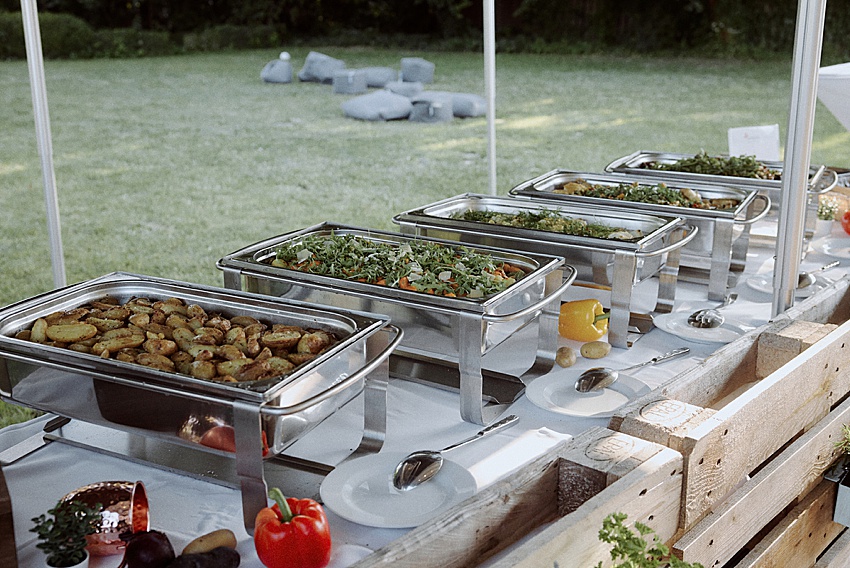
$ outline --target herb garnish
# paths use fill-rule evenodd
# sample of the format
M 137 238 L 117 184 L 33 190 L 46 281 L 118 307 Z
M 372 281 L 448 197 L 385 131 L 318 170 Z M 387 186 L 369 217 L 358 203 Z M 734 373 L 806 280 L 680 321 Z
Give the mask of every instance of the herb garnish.
M 753 156 L 732 156 L 728 157 L 716 156 L 709 156 L 704 150 L 692 157 L 682 158 L 671 164 L 666 164 L 655 162 L 648 162 L 640 167 L 664 171 L 675 171 L 693 173 L 773 180 L 780 180 L 780 172 L 772 170 L 760 162 Z
M 419 240 L 397 243 L 374 241 L 353 234 L 323 236 L 309 235 L 300 240 L 277 247 L 273 266 L 326 276 L 444 296 L 477 298 L 503 291 L 527 274 L 523 269 L 495 259 L 490 255 L 476 252 L 464 246 L 453 247 Z
M 634 240 L 641 237 L 640 231 L 630 232 L 623 228 L 613 227 L 599 223 L 590 223 L 585 219 L 569 217 L 558 211 L 542 208 L 535 212 L 523 211 L 516 213 L 507 213 L 483 210 L 469 210 L 453 213 L 450 218 L 461 220 L 513 227 L 604 239 Z

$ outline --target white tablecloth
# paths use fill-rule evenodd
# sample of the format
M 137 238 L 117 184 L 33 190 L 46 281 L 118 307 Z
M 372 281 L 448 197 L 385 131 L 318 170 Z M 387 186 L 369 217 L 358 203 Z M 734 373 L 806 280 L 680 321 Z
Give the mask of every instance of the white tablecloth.
M 850 63 L 844 63 L 820 68 L 818 80 L 818 98 L 846 129 L 850 131 Z
M 243 527 L 240 494 L 237 490 L 85 449 L 55 442 L 3 469 L 13 504 L 19 567 L 43 566 L 43 555 L 36 547 L 30 519 L 47 510 L 66 493 L 89 483 L 110 480 L 144 481 L 150 502 L 152 528 L 166 532 L 178 553 L 189 540 L 216 528 L 229 527 L 237 534 L 243 566 L 260 568 L 251 539 Z M 508 410 L 521 418 L 516 426 L 453 452 L 450 458 L 472 472 L 480 489 L 512 472 L 561 441 L 594 426 L 607 426 L 607 418 L 579 418 L 556 414 L 537 408 L 523 395 Z M 408 452 L 416 449 L 442 447 L 476 433 L 481 427 L 461 421 L 456 394 L 420 384 L 394 379 L 388 388 L 388 428 L 384 451 Z M 656 328 L 629 349 L 614 349 L 604 362 L 608 367 L 625 367 L 685 345 L 691 348 L 689 356 L 660 365 L 644 368 L 632 375 L 652 388 L 707 357 L 720 345 L 689 342 Z M 287 453 L 331 464 L 339 463 L 357 442 L 362 421 L 355 401 L 297 442 Z M 346 566 L 404 534 L 407 529 L 375 529 L 344 520 L 328 510 L 334 544 L 333 568 Z M 733 317 L 755 327 L 765 323 L 770 319 L 771 295 L 756 291 L 744 283 L 754 272 L 769 273 L 772 269 L 773 249 L 751 247 L 747 268 L 736 289 L 739 295 Z M 717 305 L 706 300 L 707 286 L 693 283 L 679 283 L 675 312 Z M 0 451 L 41 430 L 44 418 L 0 430 Z M 633 311 L 651 311 L 656 283 L 652 280 L 638 284 Z M 601 362 L 579 358 L 575 367 L 551 371 L 564 376 L 564 381 L 573 381 L 578 372 Z M 817 242 L 802 264 L 802 269 L 813 269 L 833 259 L 819 252 Z M 567 292 L 570 299 L 598 296 L 607 303 L 606 292 L 573 287 Z M 93 558 L 92 568 L 119 566 L 120 556 Z M 842 260 L 843 266 L 826 271 L 823 276 L 842 277 L 850 260 Z M 576 347 L 580 344 L 561 340 L 565 344 Z M 533 337 L 528 346 L 533 355 Z

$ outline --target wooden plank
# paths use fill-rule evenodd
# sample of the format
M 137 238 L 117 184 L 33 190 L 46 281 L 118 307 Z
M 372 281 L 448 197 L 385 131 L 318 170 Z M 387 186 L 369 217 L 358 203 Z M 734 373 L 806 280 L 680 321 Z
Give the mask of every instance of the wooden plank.
M 777 331 L 767 331 L 759 335 L 756 369 L 756 378 L 764 378 L 813 345 L 838 327 L 834 324 L 827 324 L 811 322 L 800 320 L 794 320 L 786 327 Z
M 611 566 L 610 553 L 611 545 L 599 541 L 598 534 L 604 518 L 615 512 L 627 513 L 629 523 L 641 521 L 653 528 L 662 540 L 669 540 L 676 531 L 677 524 L 676 519 L 681 497 L 681 454 L 665 448 L 656 455 L 609 487 L 586 502 L 573 513 L 545 526 L 507 551 L 505 555 L 492 559 L 487 568 L 538 568 L 542 566 L 585 567 L 593 566 L 600 561 L 606 566 Z
M 791 444 L 773 459 L 679 540 L 673 546 L 678 557 L 690 562 L 699 562 L 706 566 L 722 566 L 747 544 L 761 529 L 801 495 L 805 495 L 820 482 L 823 475 L 839 454 L 833 443 L 841 438 L 842 425 L 850 421 L 850 400 L 847 400 L 805 434 Z
M 734 568 L 763 568 L 779 566 L 809 567 L 814 566 L 818 558 L 836 537 L 844 530 L 844 526 L 832 521 L 837 487 L 836 483 L 824 480 L 806 496 L 804 500 L 787 514 L 784 519 L 765 536 L 742 561 L 736 564 Z
M 850 565 L 850 531 L 846 530 L 835 540 L 815 564 L 815 568 L 845 568 Z
M 14 536 L 14 530 L 12 508 L 11 500 L 2 470 L 0 467 L 0 564 L 5 568 L 17 568 L 17 557 L 16 546 Z
M 804 320 L 822 323 L 841 323 L 850 319 L 850 276 L 844 276 L 831 285 L 790 308 L 775 318 L 776 321 L 783 320 Z
M 383 566 L 427 568 L 468 566 L 477 564 L 566 512 L 579 509 L 584 502 L 603 491 L 610 484 L 639 468 L 638 478 L 647 474 L 645 463 L 659 453 L 670 451 L 662 446 L 605 429 L 597 427 L 555 447 L 517 472 L 485 489 L 457 506 L 411 531 L 354 565 L 358 568 Z M 677 470 L 681 475 L 681 460 Z
M 810 427 L 827 414 L 831 406 L 850 390 L 850 354 L 846 346 L 850 337 L 850 322 L 847 322 L 803 353 L 729 402 L 719 410 L 708 415 L 688 408 L 694 419 L 675 430 L 671 430 L 669 423 L 647 412 L 647 407 L 634 409 L 627 415 L 611 421 L 612 426 L 623 432 L 668 445 L 683 454 L 685 461 L 685 484 L 681 526 L 683 531 L 689 530 L 732 490 L 748 474 L 796 436 Z

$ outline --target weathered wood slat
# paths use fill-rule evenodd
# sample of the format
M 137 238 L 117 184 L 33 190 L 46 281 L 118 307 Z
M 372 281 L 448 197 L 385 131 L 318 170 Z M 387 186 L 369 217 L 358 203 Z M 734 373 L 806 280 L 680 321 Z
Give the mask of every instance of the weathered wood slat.
M 605 517 L 614 512 L 625 512 L 628 516 L 628 522 L 641 521 L 651 526 L 662 540 L 669 540 L 676 531 L 677 524 L 676 519 L 681 497 L 681 454 L 665 448 L 655 456 L 585 503 L 573 513 L 547 525 L 491 564 L 487 568 L 538 568 L 546 566 L 580 567 L 593 566 L 601 560 L 604 566 L 611 566 L 610 553 L 611 545 L 598 541 L 598 534 Z
M 803 568 L 814 566 L 818 558 L 845 527 L 832 521 L 837 486 L 834 482 L 824 481 L 806 496 L 804 500 L 787 514 L 784 519 L 765 536 L 742 561 L 736 564 L 734 568 L 764 568 L 780 566 L 791 566 Z
M 833 462 L 838 454 L 833 442 L 840 439 L 842 425 L 850 421 L 850 400 L 846 400 L 814 427 L 786 448 L 678 541 L 674 546 L 676 554 L 688 562 L 699 562 L 706 566 L 721 566 L 729 560 L 772 519 L 800 496 L 804 496 L 821 481 L 824 472 Z
M 841 534 L 830 546 L 815 564 L 815 568 L 845 568 L 850 565 L 850 530 L 845 529 Z
M 685 460 L 684 502 L 681 514 L 681 529 L 686 532 L 701 519 L 743 479 L 778 450 L 825 416 L 832 405 L 850 391 L 850 321 L 837 328 L 807 350 L 733 398 L 717 411 L 694 406 L 690 401 L 643 398 L 644 405 L 614 417 L 610 423 L 613 429 L 664 444 L 682 453 Z M 705 376 L 705 393 L 712 388 L 718 393 L 726 389 L 717 386 L 717 376 Z M 777 328 L 767 334 L 780 334 L 784 328 Z

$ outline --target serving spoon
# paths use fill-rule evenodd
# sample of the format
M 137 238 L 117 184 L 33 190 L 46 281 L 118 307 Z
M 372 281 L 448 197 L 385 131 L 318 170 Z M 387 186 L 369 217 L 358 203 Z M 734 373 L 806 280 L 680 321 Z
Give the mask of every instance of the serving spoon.
M 841 261 L 836 260 L 818 268 L 807 272 L 805 271 L 801 271 L 798 276 L 797 289 L 802 289 L 812 285 L 816 282 L 816 278 L 814 274 L 824 271 L 839 265 Z
M 714 328 L 718 327 L 724 323 L 725 317 L 718 311 L 736 301 L 738 296 L 736 292 L 726 296 L 722 304 L 715 308 L 703 308 L 692 313 L 687 319 L 687 323 L 692 326 L 698 328 Z
M 491 424 L 474 435 L 437 451 L 431 450 L 423 450 L 412 452 L 397 464 L 392 477 L 394 487 L 401 491 L 407 491 L 434 477 L 441 468 L 443 463 L 442 454 L 479 439 L 483 437 L 505 429 L 515 424 L 519 419 L 517 415 L 509 415 L 501 420 Z
M 614 383 L 619 377 L 619 373 L 670 360 L 687 354 L 691 350 L 687 347 L 682 347 L 669 352 L 655 357 L 647 361 L 621 369 L 617 370 L 606 367 L 597 367 L 588 369 L 580 375 L 575 384 L 575 389 L 581 393 L 586 393 L 607 387 Z

